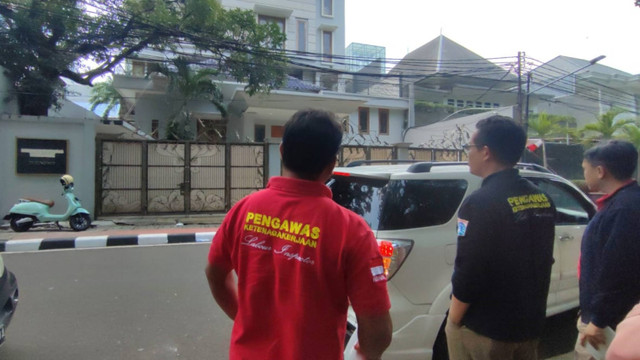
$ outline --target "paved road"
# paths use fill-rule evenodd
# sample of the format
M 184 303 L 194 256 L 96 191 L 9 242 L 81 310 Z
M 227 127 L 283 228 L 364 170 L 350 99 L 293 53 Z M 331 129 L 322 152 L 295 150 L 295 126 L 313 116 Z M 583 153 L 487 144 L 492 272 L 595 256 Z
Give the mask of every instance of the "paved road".
M 232 322 L 218 309 L 210 295 L 203 272 L 209 244 L 184 244 L 163 246 L 114 248 L 83 250 L 43 251 L 27 253 L 4 253 L 3 257 L 8 268 L 16 274 L 19 283 L 20 301 L 13 321 L 7 332 L 7 341 L 0 350 L 0 360 L 25 360 L 150 359 L 227 359 L 228 343 Z
M 20 288 L 20 301 L 16 315 L 8 331 L 6 344 L 0 350 L 0 360 L 79 359 L 226 359 L 232 323 L 216 306 L 210 296 L 203 273 L 209 244 L 174 245 L 73 250 L 39 251 L 28 253 L 7 253 L 3 255 L 6 265 L 17 275 Z M 201 223 L 178 227 L 165 225 L 154 226 L 99 226 L 82 233 L 46 228 L 20 234 L 0 230 L 0 238 L 21 239 L 83 236 L 202 232 L 215 230 L 215 226 L 203 228 Z M 571 344 L 575 337 L 574 314 L 565 314 L 551 318 L 541 353 L 545 359 L 572 360 Z

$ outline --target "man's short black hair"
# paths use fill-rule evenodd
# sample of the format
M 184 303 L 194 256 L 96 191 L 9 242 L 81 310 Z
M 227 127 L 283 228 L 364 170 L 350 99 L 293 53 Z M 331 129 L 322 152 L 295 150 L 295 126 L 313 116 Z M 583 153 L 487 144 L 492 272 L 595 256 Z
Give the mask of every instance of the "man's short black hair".
M 510 118 L 498 115 L 495 115 L 480 121 L 476 124 L 477 131 L 475 139 L 475 145 L 487 146 L 491 152 L 501 164 L 512 166 L 516 164 L 521 157 L 526 144 L 526 135 L 524 129 Z
M 284 166 L 301 178 L 309 180 L 317 180 L 321 173 L 329 164 L 334 163 L 342 140 L 343 131 L 334 114 L 323 110 L 308 109 L 297 111 L 285 125 L 282 141 L 282 158 Z
M 610 140 L 585 151 L 584 158 L 587 162 L 593 166 L 603 166 L 616 180 L 626 180 L 632 177 L 637 165 L 638 157 L 638 152 L 633 144 L 627 141 L 615 140 Z

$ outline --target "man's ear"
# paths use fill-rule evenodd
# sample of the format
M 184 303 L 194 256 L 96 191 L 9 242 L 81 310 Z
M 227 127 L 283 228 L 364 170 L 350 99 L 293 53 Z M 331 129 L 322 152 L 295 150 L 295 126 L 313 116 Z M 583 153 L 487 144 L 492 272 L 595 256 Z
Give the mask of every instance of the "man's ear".
M 282 159 L 283 150 L 283 146 L 282 141 L 279 146 L 279 149 L 281 157 Z
M 494 159 L 494 157 L 489 147 L 485 145 L 482 148 L 478 149 L 482 156 L 482 160 L 487 161 L 493 159 Z
M 603 179 L 607 174 L 608 173 L 606 168 L 604 166 L 600 165 L 599 165 L 595 167 L 595 168 L 597 176 L 599 179 Z

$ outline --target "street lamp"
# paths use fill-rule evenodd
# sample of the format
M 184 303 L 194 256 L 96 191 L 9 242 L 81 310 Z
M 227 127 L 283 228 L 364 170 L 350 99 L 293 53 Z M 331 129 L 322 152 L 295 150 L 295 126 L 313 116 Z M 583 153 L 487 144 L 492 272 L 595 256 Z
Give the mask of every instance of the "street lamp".
M 600 61 L 606 57 L 605 55 L 601 55 L 597 57 L 590 60 L 588 64 L 573 71 L 567 74 L 553 80 L 533 90 L 529 91 L 531 76 L 531 72 L 527 73 L 527 88 L 525 110 L 525 115 L 523 125 L 525 132 L 529 131 L 528 130 L 529 104 L 529 95 L 540 90 L 549 86 L 565 78 L 575 74 L 580 71 L 595 64 Z

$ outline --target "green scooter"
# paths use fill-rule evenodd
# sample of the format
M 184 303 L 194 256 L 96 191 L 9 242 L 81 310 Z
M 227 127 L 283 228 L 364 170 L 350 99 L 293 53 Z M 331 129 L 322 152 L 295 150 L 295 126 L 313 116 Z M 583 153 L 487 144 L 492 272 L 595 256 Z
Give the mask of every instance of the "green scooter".
M 49 209 L 55 204 L 52 200 L 40 200 L 27 198 L 23 198 L 9 210 L 9 214 L 4 217 L 5 220 L 9 220 L 11 229 L 17 232 L 24 232 L 31 228 L 35 223 L 54 222 L 61 229 L 59 221 L 68 221 L 71 228 L 75 231 L 83 231 L 89 228 L 91 224 L 90 213 L 85 209 L 81 205 L 78 198 L 73 193 L 74 188 L 73 177 L 67 174 L 60 177 L 60 182 L 64 189 L 62 196 L 67 200 L 68 206 L 65 213 L 58 215 L 49 213 Z

